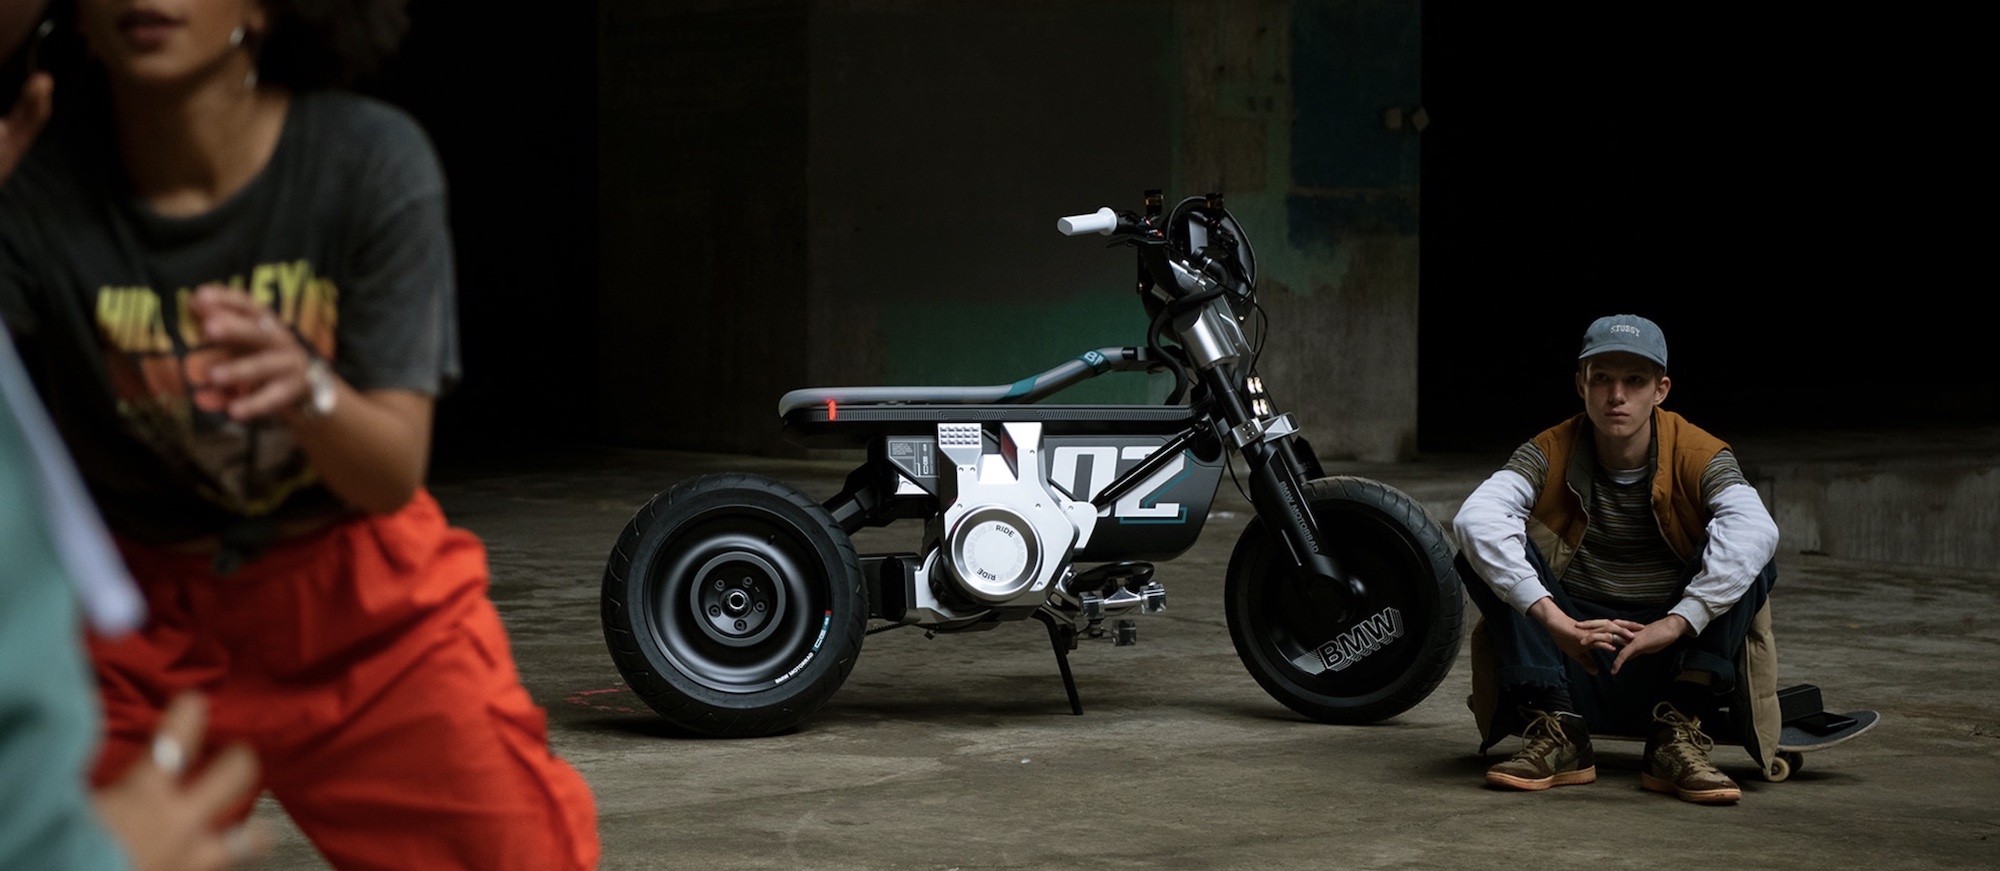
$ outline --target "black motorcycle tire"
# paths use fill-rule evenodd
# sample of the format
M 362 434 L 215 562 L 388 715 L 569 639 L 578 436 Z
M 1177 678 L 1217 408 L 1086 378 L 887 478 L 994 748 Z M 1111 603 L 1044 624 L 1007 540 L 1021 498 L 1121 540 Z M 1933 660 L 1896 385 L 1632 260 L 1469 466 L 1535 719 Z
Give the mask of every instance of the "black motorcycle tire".
M 756 737 L 789 730 L 821 707 L 845 680 L 856 660 L 865 633 L 868 609 L 859 560 L 848 536 L 822 506 L 794 487 L 762 476 L 736 473 L 695 477 L 653 497 L 626 525 L 606 564 L 601 595 L 603 629 L 611 657 L 632 691 L 680 733 L 709 737 Z
M 1323 543 L 1342 570 L 1364 581 L 1368 593 L 1359 609 L 1344 609 L 1326 585 L 1302 583 L 1285 547 L 1258 519 L 1250 522 L 1235 545 L 1225 579 L 1226 620 L 1237 652 L 1250 673 L 1273 698 L 1308 718 L 1333 724 L 1366 724 L 1394 717 L 1419 703 L 1436 688 L 1456 661 L 1464 630 L 1464 601 L 1447 534 L 1417 501 L 1391 486 L 1368 479 L 1340 476 L 1311 480 L 1302 489 Z M 1322 649 L 1339 651 L 1339 669 L 1318 652 Z M 1402 634 L 1392 639 L 1378 631 L 1393 622 Z M 1316 672 L 1299 664 L 1301 658 L 1324 670 Z

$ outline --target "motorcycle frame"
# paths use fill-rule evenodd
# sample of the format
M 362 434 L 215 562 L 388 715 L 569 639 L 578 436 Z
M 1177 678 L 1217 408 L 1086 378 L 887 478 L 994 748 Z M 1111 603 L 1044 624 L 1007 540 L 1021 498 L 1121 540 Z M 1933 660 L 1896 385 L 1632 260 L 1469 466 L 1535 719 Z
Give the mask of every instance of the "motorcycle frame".
M 1328 583 L 1337 600 L 1352 605 L 1367 596 L 1359 580 L 1342 576 L 1302 498 L 1301 485 L 1325 472 L 1291 415 L 1270 407 L 1266 395 L 1253 387 L 1237 301 L 1251 296 L 1222 261 L 1198 250 L 1184 259 L 1173 257 L 1155 208 L 1146 218 L 1119 213 L 1119 238 L 1137 248 L 1137 289 L 1154 315 L 1149 338 L 1171 328 L 1179 348 L 1101 348 L 1011 384 L 974 387 L 868 387 L 795 390 L 783 396 L 779 410 L 788 430 L 815 444 L 870 448 L 870 460 L 850 475 L 842 491 L 822 504 L 846 532 L 936 515 L 941 507 L 936 492 L 910 493 L 888 458 L 875 455 L 885 436 L 935 434 L 937 422 L 988 423 L 1059 419 L 1071 424 L 1098 422 L 1109 435 L 1166 427 L 1167 442 L 1088 499 L 1100 514 L 1183 453 L 1216 457 L 1220 445 L 1242 458 L 1249 472 L 1249 499 L 1306 583 Z M 1195 401 L 1185 405 L 1115 406 L 1035 404 L 1062 389 L 1109 372 L 1173 370 L 1181 393 L 1187 373 L 1178 355 L 1191 358 L 1197 368 Z M 893 584 L 884 567 L 905 565 L 902 555 L 870 555 L 863 560 L 871 595 L 871 616 L 900 620 Z

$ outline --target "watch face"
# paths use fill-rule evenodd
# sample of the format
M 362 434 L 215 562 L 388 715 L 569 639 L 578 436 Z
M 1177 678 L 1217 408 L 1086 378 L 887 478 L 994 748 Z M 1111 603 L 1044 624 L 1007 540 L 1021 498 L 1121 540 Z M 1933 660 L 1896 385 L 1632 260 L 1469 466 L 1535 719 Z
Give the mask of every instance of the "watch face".
M 315 358 L 309 365 L 305 376 L 310 393 L 309 398 L 309 412 L 316 417 L 323 417 L 333 413 L 336 397 L 336 382 L 330 367 L 323 358 Z

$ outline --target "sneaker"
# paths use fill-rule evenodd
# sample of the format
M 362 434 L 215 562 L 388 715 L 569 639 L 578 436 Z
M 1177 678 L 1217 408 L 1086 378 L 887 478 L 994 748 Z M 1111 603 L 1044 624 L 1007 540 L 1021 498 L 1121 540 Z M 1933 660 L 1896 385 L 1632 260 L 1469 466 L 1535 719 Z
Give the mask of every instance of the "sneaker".
M 1582 718 L 1574 714 L 1556 714 L 1525 708 L 1521 713 L 1530 720 L 1522 732 L 1523 748 L 1509 759 L 1491 767 L 1486 774 L 1486 783 L 1521 790 L 1543 790 L 1553 786 L 1588 784 L 1597 779 L 1588 729 Z
M 1700 728 L 1700 719 L 1684 716 L 1668 702 L 1661 702 L 1654 710 L 1656 727 L 1647 742 L 1641 779 L 1644 789 L 1674 795 L 1685 801 L 1700 803 L 1732 803 L 1741 799 L 1739 785 L 1713 765 L 1707 756 L 1714 743 Z

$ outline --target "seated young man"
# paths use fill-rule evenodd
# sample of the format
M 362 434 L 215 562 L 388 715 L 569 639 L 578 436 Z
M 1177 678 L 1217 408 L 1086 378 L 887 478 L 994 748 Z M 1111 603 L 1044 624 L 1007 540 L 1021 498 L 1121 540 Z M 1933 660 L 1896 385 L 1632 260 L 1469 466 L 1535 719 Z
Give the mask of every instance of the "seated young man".
M 1455 518 L 1461 579 L 1482 614 L 1498 660 L 1502 705 L 1518 707 L 1523 748 L 1486 772 L 1488 784 L 1530 791 L 1596 781 L 1590 734 L 1646 734 L 1642 786 L 1693 802 L 1724 803 L 1740 799 L 1740 787 L 1707 759 L 1712 742 L 1700 725 L 1736 680 L 1735 662 L 1772 583 L 1778 529 L 1725 443 L 1660 406 L 1670 392 L 1666 343 L 1658 325 L 1640 316 L 1614 315 L 1595 320 L 1584 334 L 1575 381 L 1585 411 L 1535 436 L 1470 495 Z

